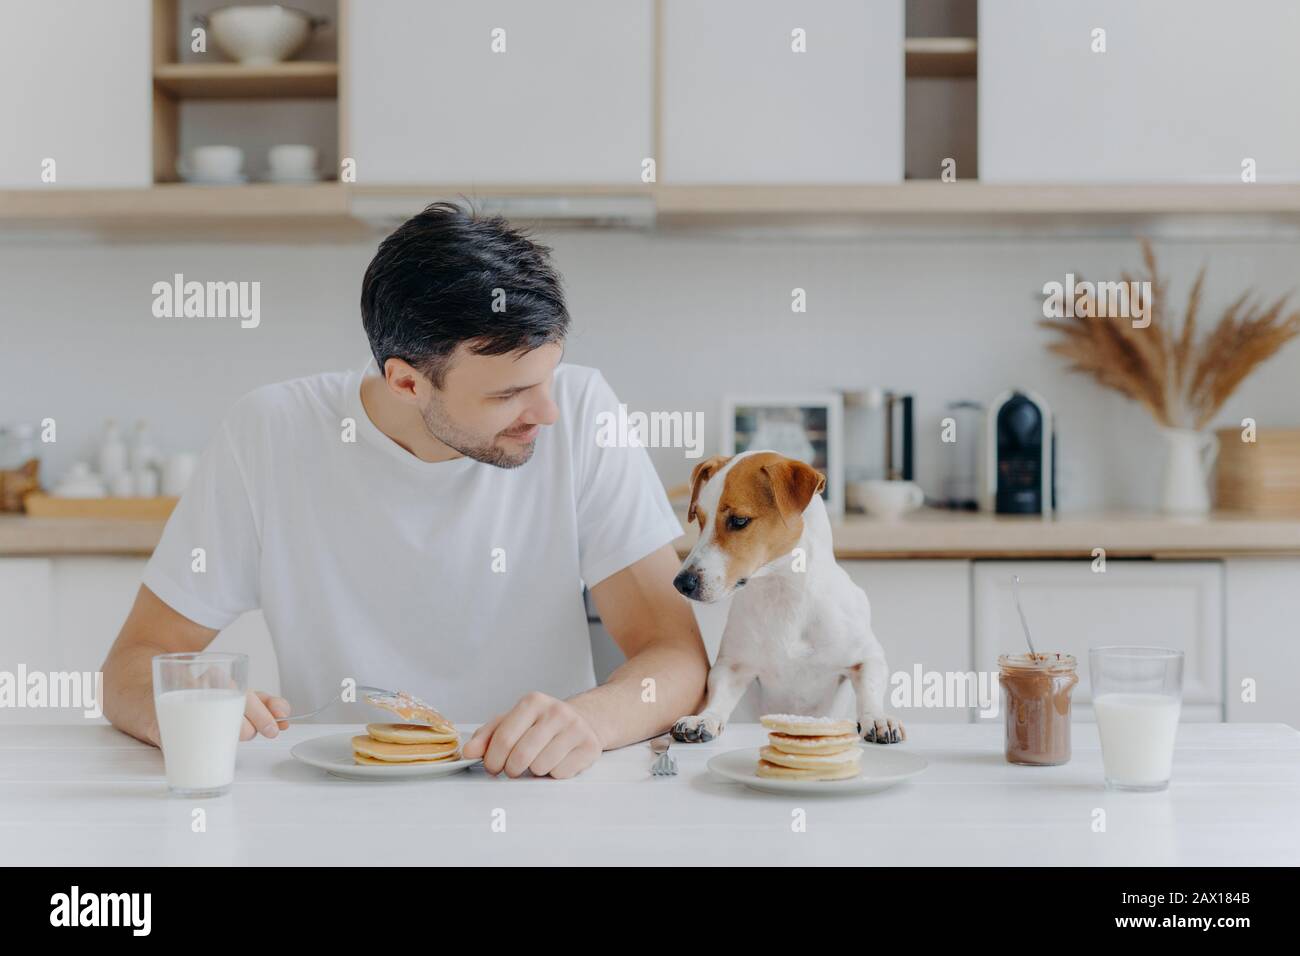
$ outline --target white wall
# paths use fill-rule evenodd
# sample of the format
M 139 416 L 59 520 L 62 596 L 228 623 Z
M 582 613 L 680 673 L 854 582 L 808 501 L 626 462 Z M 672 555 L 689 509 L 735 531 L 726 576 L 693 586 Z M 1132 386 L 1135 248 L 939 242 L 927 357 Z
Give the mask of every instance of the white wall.
M 1044 333 L 1036 327 L 1043 283 L 1073 272 L 1104 279 L 1139 264 L 1136 244 L 1128 240 L 760 238 L 704 234 L 565 231 L 542 236 L 555 247 L 576 322 L 567 353 L 572 361 L 600 366 L 630 408 L 705 412 L 707 454 L 717 445 L 719 400 L 727 390 L 786 392 L 875 383 L 913 391 L 918 397 L 920 482 L 932 493 L 940 490 L 938 423 L 948 400 L 987 399 L 1014 383 L 1042 392 L 1059 414 L 1063 460 L 1062 505 L 1071 509 L 1154 507 L 1161 460 L 1157 432 L 1143 411 L 1083 379 L 1064 375 L 1061 364 L 1043 350 Z M 358 315 L 359 282 L 374 245 L 111 244 L 87 241 L 0 241 L 0 421 L 57 419 L 60 439 L 46 461 L 50 478 L 87 453 L 104 417 L 150 419 L 162 448 L 201 447 L 229 403 L 257 384 L 363 362 L 368 354 Z M 1178 310 L 1197 267 L 1210 263 L 1202 322 L 1251 285 L 1273 296 L 1295 285 L 1295 243 L 1238 242 L 1157 244 Z M 261 280 L 262 326 L 243 331 L 233 319 L 154 319 L 150 287 L 178 272 L 197 280 Z M 1223 425 L 1250 415 L 1262 425 L 1300 425 L 1300 346 L 1294 345 L 1255 374 L 1220 416 Z M 691 465 L 678 449 L 652 452 L 666 484 L 684 482 Z M 790 289 L 807 289 L 808 313 L 790 313 Z

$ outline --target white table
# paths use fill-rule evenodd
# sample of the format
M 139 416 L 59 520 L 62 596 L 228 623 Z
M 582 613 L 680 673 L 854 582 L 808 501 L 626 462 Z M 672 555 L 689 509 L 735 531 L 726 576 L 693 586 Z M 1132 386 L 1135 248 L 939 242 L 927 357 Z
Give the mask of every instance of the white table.
M 355 731 L 355 725 L 297 725 L 277 739 L 242 743 L 235 788 L 227 797 L 199 801 L 167 796 L 160 753 L 104 725 L 0 727 L 0 861 L 7 865 L 224 864 L 800 864 L 917 865 L 923 864 L 1200 865 L 1300 864 L 1300 732 L 1281 724 L 1188 724 L 1180 726 L 1171 789 L 1154 795 L 1105 792 L 1095 724 L 1075 723 L 1073 761 L 1057 768 L 1016 768 L 1003 762 L 1001 726 L 989 725 L 914 725 L 904 745 L 930 760 L 928 771 L 906 784 L 875 794 L 800 799 L 760 793 L 714 778 L 704 769 L 708 757 L 724 749 L 758 745 L 764 737 L 758 725 L 733 725 L 711 745 L 674 745 L 681 773 L 675 778 L 649 778 L 650 753 L 645 743 L 609 753 L 575 780 L 490 778 L 481 768 L 441 779 L 382 784 L 336 779 L 290 758 L 291 744 L 313 735 Z M 192 832 L 192 810 L 206 810 L 206 832 Z M 806 812 L 806 833 L 791 829 L 797 807 Z M 505 810 L 506 832 L 493 832 L 497 810 Z M 1098 809 L 1105 811 L 1105 833 L 1092 829 Z

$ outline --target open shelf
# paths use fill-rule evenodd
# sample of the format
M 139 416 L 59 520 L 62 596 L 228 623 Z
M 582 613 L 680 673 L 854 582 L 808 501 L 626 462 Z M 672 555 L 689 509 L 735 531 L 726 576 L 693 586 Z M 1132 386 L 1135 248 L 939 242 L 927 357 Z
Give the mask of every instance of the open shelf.
M 906 38 L 904 42 L 906 74 L 910 78 L 933 78 L 937 77 L 974 78 L 977 74 L 978 52 L 978 40 L 968 37 L 928 37 L 924 38 Z
M 265 66 L 249 66 L 233 63 L 161 63 L 154 66 L 154 84 L 156 89 L 175 99 L 200 99 L 331 98 L 337 97 L 339 71 L 337 63 L 325 62 L 291 61 Z

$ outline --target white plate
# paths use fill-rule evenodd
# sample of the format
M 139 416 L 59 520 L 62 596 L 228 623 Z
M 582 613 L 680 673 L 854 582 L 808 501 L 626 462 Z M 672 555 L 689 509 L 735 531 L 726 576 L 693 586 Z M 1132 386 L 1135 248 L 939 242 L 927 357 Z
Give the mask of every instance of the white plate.
M 909 751 L 894 749 L 896 745 L 862 744 L 861 775 L 850 779 L 817 781 L 758 777 L 756 772 L 760 748 L 748 748 L 729 751 L 712 757 L 706 766 L 713 773 L 756 790 L 775 793 L 792 794 L 823 793 L 827 794 L 862 793 L 883 790 L 923 772 L 929 764 L 925 759 Z
M 389 766 L 358 764 L 354 761 L 351 740 L 357 733 L 345 733 L 314 738 L 297 744 L 291 749 L 291 755 L 300 761 L 326 771 L 335 776 L 355 780 L 401 779 L 435 777 L 457 773 L 481 762 L 481 758 L 410 764 L 395 763 Z

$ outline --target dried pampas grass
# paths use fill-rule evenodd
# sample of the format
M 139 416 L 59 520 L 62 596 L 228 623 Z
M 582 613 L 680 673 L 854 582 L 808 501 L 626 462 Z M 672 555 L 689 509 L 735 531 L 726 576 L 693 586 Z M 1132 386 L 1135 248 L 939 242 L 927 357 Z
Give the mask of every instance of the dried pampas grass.
M 1125 272 L 1121 277 L 1131 290 L 1133 282 L 1150 282 L 1150 324 L 1136 328 L 1129 317 L 1105 315 L 1105 305 L 1094 296 L 1088 299 L 1087 317 L 1042 320 L 1039 324 L 1057 334 L 1047 349 L 1069 361 L 1069 370 L 1086 374 L 1144 406 L 1161 426 L 1199 430 L 1207 426 L 1247 375 L 1300 334 L 1300 309 L 1286 314 L 1287 295 L 1265 305 L 1246 293 L 1228 306 L 1218 324 L 1198 339 L 1197 323 L 1206 268 L 1200 270 L 1190 291 L 1186 312 L 1178 328 L 1163 308 L 1169 283 L 1159 275 L 1150 241 L 1140 239 L 1146 274 L 1135 279 Z

